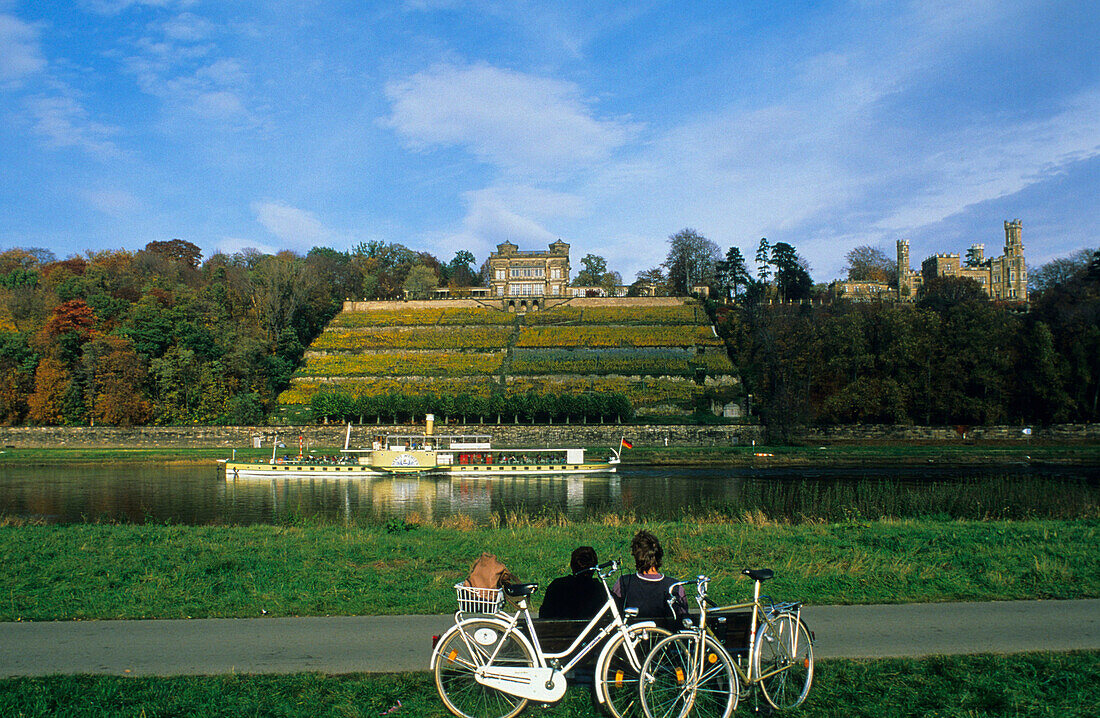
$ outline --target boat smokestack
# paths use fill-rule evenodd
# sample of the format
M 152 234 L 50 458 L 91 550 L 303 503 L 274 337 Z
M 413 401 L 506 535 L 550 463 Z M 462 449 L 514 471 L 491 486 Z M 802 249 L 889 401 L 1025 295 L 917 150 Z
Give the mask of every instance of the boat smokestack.
M 434 422 L 434 414 L 427 414 L 425 418 L 426 418 L 426 435 L 430 436 L 433 434 Z

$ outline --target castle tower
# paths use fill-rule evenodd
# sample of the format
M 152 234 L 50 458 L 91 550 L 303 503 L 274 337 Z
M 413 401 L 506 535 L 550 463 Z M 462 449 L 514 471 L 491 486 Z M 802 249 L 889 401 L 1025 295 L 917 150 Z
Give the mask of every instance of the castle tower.
M 1007 221 L 1004 222 L 1005 234 L 1005 257 L 1023 257 L 1022 230 L 1022 223 L 1018 218 L 1011 222 Z
M 910 264 L 910 258 L 909 241 L 906 239 L 897 240 L 897 288 L 899 301 L 904 301 L 912 296 L 912 288 L 909 280 Z
M 1027 273 L 1024 255 L 1024 247 L 1022 241 L 1022 223 L 1018 218 L 1010 222 L 1004 221 L 1005 235 L 1003 277 L 1005 292 L 1003 297 L 1020 301 L 1027 301 L 1028 297 L 1027 283 Z

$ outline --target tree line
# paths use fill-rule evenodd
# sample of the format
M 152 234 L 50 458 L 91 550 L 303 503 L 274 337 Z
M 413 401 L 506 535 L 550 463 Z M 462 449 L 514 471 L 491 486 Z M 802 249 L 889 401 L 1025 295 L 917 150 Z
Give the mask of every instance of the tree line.
M 716 321 L 762 420 L 785 436 L 797 425 L 872 423 L 942 425 L 1013 424 L 1022 425 L 1100 421 L 1100 254 L 1099 250 L 1033 294 L 1030 308 L 992 302 L 975 281 L 951 276 L 926 280 L 915 303 L 841 301 L 821 304 L 783 305 L 750 300 L 738 305 L 715 305 Z
M 475 286 L 484 280 L 470 253 L 462 250 L 448 263 L 398 244 L 367 242 L 345 252 L 324 248 L 268 255 L 251 250 L 205 258 L 195 244 L 178 239 L 150 242 L 143 250 L 90 252 L 61 260 L 41 248 L 0 251 L 0 424 L 254 424 L 269 418 L 307 347 L 348 298 L 383 299 L 414 295 L 437 286 Z M 992 303 L 972 279 L 940 278 L 925 282 L 915 303 L 794 303 L 815 296 L 809 266 L 792 245 L 760 239 L 752 273 L 737 246 L 724 252 L 693 229 L 672 234 L 665 263 L 639 273 L 630 292 L 686 295 L 699 285 L 711 289 L 708 307 L 761 418 L 782 431 L 802 423 L 1020 424 L 1100 420 L 1100 252 L 1082 250 L 1032 270 L 1030 309 Z M 578 397 L 524 397 L 512 416 L 553 420 L 628 417 L 626 407 L 593 410 L 576 404 Z M 848 277 L 887 280 L 897 268 L 873 247 L 850 251 Z M 608 286 L 620 280 L 597 255 L 582 259 L 584 286 Z M 469 415 L 491 420 L 498 412 L 474 397 Z M 452 415 L 457 397 L 437 397 L 439 414 Z M 323 408 L 314 416 L 344 419 L 362 409 L 330 411 Z M 392 406 L 410 405 L 411 398 L 393 398 Z
M 142 250 L 90 252 L 60 260 L 47 250 L 15 248 L 0 252 L 0 423 L 37 425 L 248 424 L 264 422 L 308 346 L 348 298 L 384 299 L 402 296 L 419 282 L 465 287 L 478 281 L 470 252 L 459 252 L 448 264 L 399 244 L 367 242 L 347 252 L 317 247 L 302 255 L 286 251 L 271 255 L 252 250 L 203 258 L 198 246 L 180 239 L 150 242 Z

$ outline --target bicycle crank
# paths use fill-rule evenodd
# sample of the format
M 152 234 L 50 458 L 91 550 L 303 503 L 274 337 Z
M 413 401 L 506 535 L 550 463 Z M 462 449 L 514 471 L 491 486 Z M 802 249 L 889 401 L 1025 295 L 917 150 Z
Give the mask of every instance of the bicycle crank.
M 479 667 L 475 673 L 475 680 L 480 684 L 506 693 L 538 702 L 555 703 L 564 696 L 567 686 L 566 678 L 561 671 L 548 667 L 544 668 L 525 666 L 490 666 Z

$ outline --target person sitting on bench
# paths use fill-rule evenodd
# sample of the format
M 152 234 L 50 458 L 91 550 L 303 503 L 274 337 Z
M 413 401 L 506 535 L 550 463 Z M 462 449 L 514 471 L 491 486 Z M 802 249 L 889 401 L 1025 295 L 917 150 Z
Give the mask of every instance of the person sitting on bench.
M 587 620 L 596 615 L 606 602 L 606 595 L 600 583 L 592 574 L 597 563 L 596 551 L 590 546 L 580 546 L 572 552 L 570 563 L 572 574 L 554 579 L 547 588 L 544 601 L 539 612 L 539 619 L 560 619 Z
M 620 601 L 623 608 L 639 608 L 638 619 L 680 618 L 687 613 L 687 604 L 683 586 L 677 587 L 674 608 L 675 615 L 670 614 L 668 603 L 669 594 L 667 589 L 678 580 L 664 575 L 659 571 L 663 560 L 663 550 L 657 537 L 649 531 L 643 529 L 636 534 L 631 543 L 631 552 L 635 560 L 637 573 L 633 575 L 624 575 L 619 578 L 612 589 L 612 594 Z

